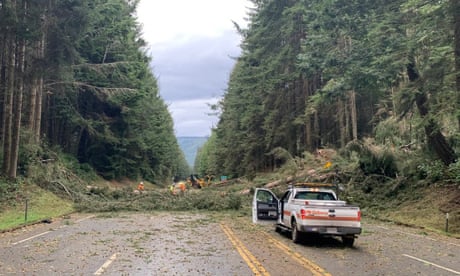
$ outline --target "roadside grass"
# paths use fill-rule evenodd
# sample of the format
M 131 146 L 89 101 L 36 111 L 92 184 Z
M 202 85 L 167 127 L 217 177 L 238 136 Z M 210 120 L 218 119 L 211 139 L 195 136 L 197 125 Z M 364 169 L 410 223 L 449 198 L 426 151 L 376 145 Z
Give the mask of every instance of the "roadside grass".
M 29 196 L 23 198 L 15 201 L 14 204 L 7 206 L 0 207 L 2 211 L 0 213 L 0 232 L 3 231 L 21 226 L 38 222 L 43 220 L 61 216 L 70 213 L 74 211 L 73 204 L 72 202 L 62 199 L 50 192 L 44 190 L 38 187 L 30 187 L 31 190 L 28 191 Z M 26 218 L 26 198 L 30 198 L 27 201 L 27 221 Z
M 420 229 L 420 233 L 426 233 L 426 231 L 435 232 L 439 234 L 460 238 L 460 208 L 458 208 L 458 198 L 460 198 L 460 189 L 451 186 L 430 184 L 431 185 L 420 185 L 420 183 L 406 183 L 395 189 L 391 184 L 377 186 L 372 192 L 366 194 L 361 192 L 359 196 L 355 190 L 353 196 L 361 207 L 364 217 L 375 219 Z M 447 212 L 450 220 L 446 221 Z
M 432 231 L 443 234 L 455 237 L 460 238 L 460 210 L 449 210 L 449 218 L 447 222 L 446 218 L 448 214 L 440 208 L 441 203 L 440 200 L 428 195 L 427 197 L 420 201 L 414 202 L 407 202 L 396 207 L 395 206 L 395 211 L 386 210 L 379 212 L 378 216 L 383 220 L 387 220 L 398 224 L 420 228 L 421 232 L 425 233 L 424 230 Z

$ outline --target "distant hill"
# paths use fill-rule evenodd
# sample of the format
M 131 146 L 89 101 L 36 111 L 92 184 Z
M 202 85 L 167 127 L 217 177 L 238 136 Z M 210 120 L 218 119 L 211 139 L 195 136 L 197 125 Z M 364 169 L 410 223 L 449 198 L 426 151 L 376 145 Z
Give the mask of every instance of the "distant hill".
M 178 142 L 179 146 L 184 153 L 186 161 L 191 166 L 189 167 L 193 168 L 198 149 L 208 140 L 208 137 L 177 137 Z

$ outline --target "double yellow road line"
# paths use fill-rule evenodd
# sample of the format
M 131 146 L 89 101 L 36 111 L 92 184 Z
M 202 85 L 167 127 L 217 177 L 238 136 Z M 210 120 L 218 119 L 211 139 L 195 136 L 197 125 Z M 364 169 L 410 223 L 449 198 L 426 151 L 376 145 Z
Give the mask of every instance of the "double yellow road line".
M 277 247 L 289 256 L 291 257 L 299 263 L 305 268 L 311 271 L 313 275 L 318 276 L 331 276 L 331 274 L 326 271 L 322 268 L 306 258 L 300 254 L 290 249 L 288 246 L 281 242 L 273 238 L 269 237 L 268 236 L 268 241 L 275 245 Z M 265 235 L 269 236 L 268 234 L 264 233 Z
M 270 275 L 259 261 L 252 254 L 237 237 L 229 227 L 221 223 L 221 227 L 223 231 L 227 236 L 228 238 L 232 243 L 243 259 L 256 276 L 268 276 Z
M 255 275 L 262 275 L 266 276 L 270 275 L 269 273 L 263 266 L 255 257 L 244 245 L 237 237 L 234 233 L 229 227 L 224 224 L 220 224 L 223 231 L 227 236 L 241 256 Z M 300 254 L 292 250 L 288 246 L 281 242 L 273 238 L 269 235 L 261 231 L 260 233 L 266 236 L 268 241 L 290 257 L 295 260 L 301 265 L 312 273 L 312 275 L 319 276 L 330 276 L 332 275 L 317 265 Z

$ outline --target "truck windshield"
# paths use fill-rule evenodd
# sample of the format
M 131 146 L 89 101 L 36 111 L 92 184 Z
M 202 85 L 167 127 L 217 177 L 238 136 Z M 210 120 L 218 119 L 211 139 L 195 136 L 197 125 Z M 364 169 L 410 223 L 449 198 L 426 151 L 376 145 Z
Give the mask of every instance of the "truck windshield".
M 295 196 L 295 199 L 310 200 L 335 200 L 333 194 L 325 192 L 320 192 L 304 191 L 300 191 L 302 192 L 297 192 Z

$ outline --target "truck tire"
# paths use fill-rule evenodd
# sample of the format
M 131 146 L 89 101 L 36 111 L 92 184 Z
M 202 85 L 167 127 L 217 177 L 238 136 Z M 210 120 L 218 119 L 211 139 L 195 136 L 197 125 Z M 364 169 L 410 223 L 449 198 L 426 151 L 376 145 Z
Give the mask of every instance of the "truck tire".
M 350 236 L 342 236 L 342 242 L 344 246 L 349 247 L 353 247 L 354 242 L 355 238 L 356 237 Z
M 293 242 L 296 243 L 300 243 L 301 239 L 301 232 L 298 231 L 296 222 L 294 219 L 291 224 L 292 229 L 291 232 L 291 237 Z
M 280 226 L 278 225 L 276 225 L 275 230 L 275 232 L 280 233 L 282 232 L 282 230 Z

